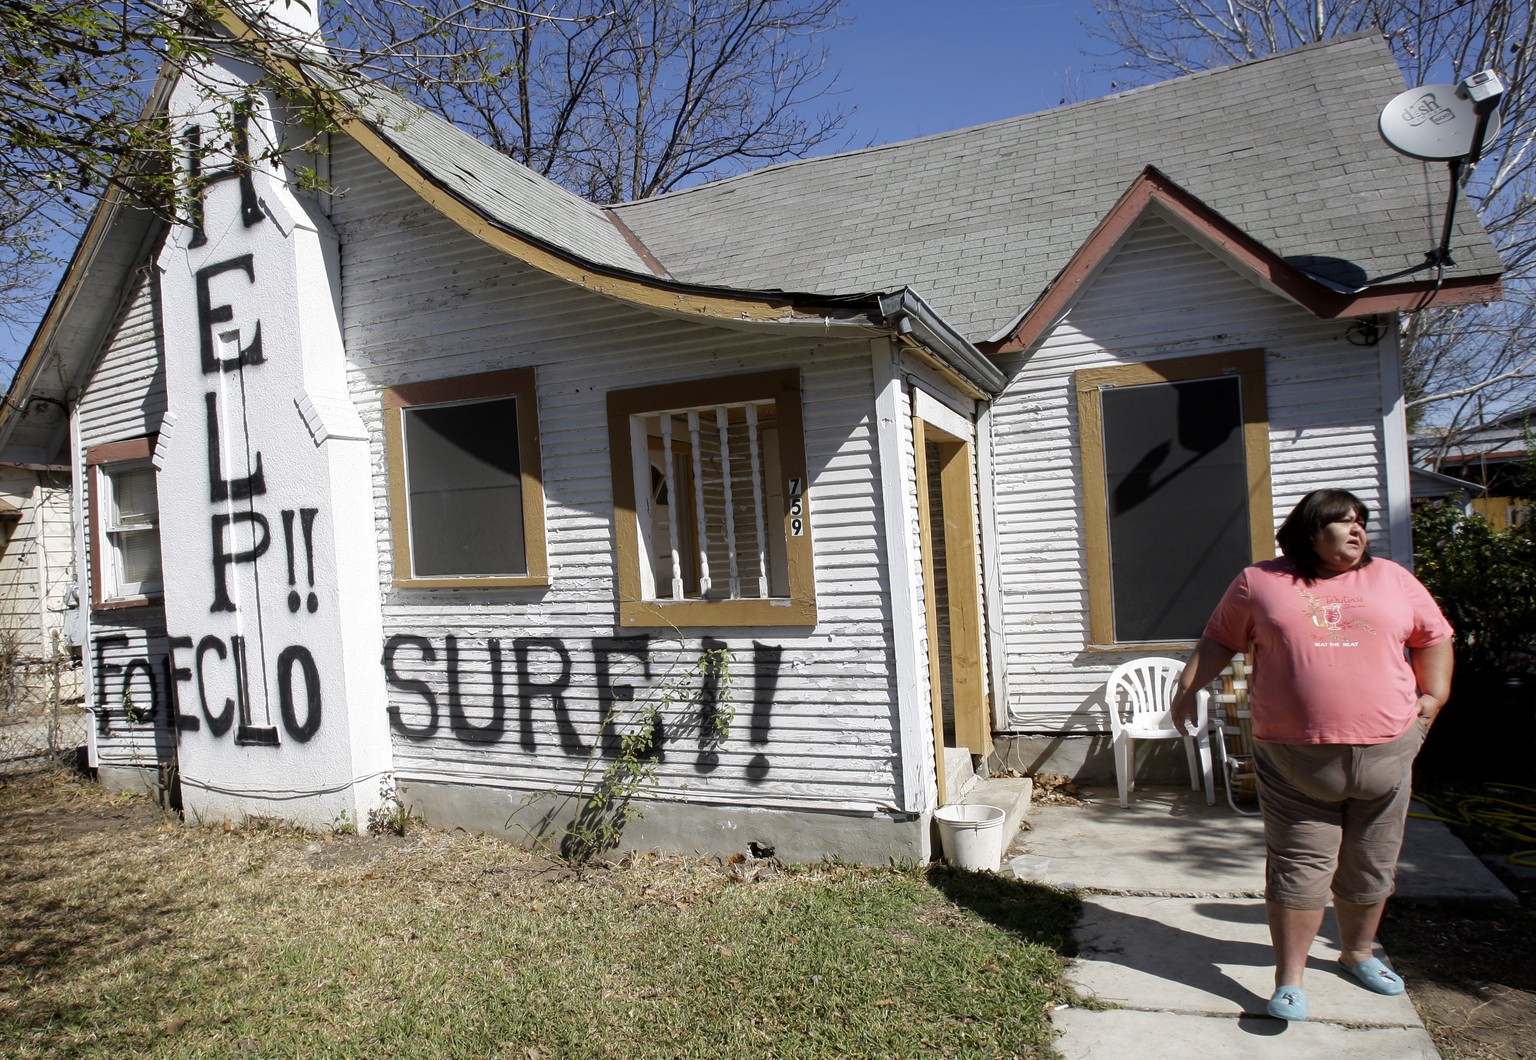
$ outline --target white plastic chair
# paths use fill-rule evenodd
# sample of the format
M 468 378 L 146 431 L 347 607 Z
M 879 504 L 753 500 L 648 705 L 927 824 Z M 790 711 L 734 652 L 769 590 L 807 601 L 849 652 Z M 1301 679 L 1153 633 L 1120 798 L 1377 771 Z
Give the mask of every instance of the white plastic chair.
M 1197 717 L 1194 736 L 1176 731 L 1171 720 L 1171 701 L 1177 690 L 1177 680 L 1185 664 L 1172 658 L 1148 657 L 1121 664 L 1113 670 L 1106 687 L 1106 701 L 1110 718 L 1120 805 L 1126 807 L 1134 787 L 1134 740 L 1154 740 L 1183 739 L 1191 777 L 1191 790 L 1198 790 L 1203 779 L 1208 804 L 1215 805 L 1214 779 L 1208 722 L 1209 695 L 1204 689 L 1196 691 Z

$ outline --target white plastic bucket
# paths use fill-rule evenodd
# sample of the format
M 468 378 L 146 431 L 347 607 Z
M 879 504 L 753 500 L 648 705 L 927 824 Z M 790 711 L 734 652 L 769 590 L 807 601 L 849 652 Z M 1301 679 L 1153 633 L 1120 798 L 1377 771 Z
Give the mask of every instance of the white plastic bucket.
M 934 816 L 938 824 L 943 852 L 946 860 L 957 867 L 972 870 L 999 871 L 1003 844 L 1003 826 L 1006 815 L 1003 809 L 985 804 L 958 804 L 938 808 Z

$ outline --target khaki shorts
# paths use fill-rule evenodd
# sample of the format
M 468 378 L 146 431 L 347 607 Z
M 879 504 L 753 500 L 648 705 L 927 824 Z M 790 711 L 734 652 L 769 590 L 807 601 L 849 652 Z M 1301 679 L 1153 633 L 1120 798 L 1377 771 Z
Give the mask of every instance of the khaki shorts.
M 1266 898 L 1280 906 L 1307 911 L 1324 908 L 1330 892 L 1337 898 L 1362 905 L 1384 901 L 1392 892 L 1411 794 L 1412 764 L 1424 740 L 1426 725 L 1416 720 L 1403 735 L 1388 743 L 1372 745 L 1298 745 L 1255 742 L 1256 771 L 1266 839 Z

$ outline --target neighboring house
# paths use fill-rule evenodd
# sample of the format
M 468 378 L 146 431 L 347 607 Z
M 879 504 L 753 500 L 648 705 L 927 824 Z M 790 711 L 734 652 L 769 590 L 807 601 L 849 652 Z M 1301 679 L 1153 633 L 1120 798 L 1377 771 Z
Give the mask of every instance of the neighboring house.
M 1523 408 L 1493 419 L 1472 430 L 1461 430 L 1450 433 L 1425 431 L 1410 438 L 1411 457 L 1416 472 L 1421 468 L 1447 479 L 1439 495 L 1447 495 L 1458 490 L 1465 495 L 1467 508 L 1486 517 L 1496 528 L 1521 524 L 1529 515 L 1532 499 L 1521 496 L 1516 471 L 1528 458 L 1531 419 L 1536 415 L 1536 408 Z
M 0 444 L 38 446 L 75 465 L 96 763 L 111 784 L 178 769 L 183 801 L 199 819 L 273 813 L 314 824 L 365 815 L 386 775 L 430 819 L 511 834 L 535 828 L 547 793 L 592 785 L 641 704 L 664 700 L 662 757 L 631 843 L 723 853 L 758 843 L 788 858 L 924 858 L 949 763 L 983 758 L 1075 772 L 1108 730 L 1102 686 L 1113 665 L 1141 653 L 1187 650 L 1232 574 L 1273 551 L 1273 529 L 1302 493 L 1321 484 L 1356 489 L 1377 512 L 1375 548 L 1407 561 L 1410 489 L 1395 320 L 1435 289 L 1442 304 L 1497 297 L 1499 259 L 1465 207 L 1445 276 L 1415 270 L 1438 239 L 1447 175 L 1394 154 L 1376 136 L 1377 111 L 1404 86 L 1383 40 L 1361 36 L 1071 107 L 895 145 L 799 162 L 609 210 L 580 200 L 441 121 L 381 92 L 347 92 L 355 109 L 322 158 L 333 192 L 302 194 L 265 167 L 212 166 L 199 226 L 165 227 L 113 197 L 96 217 L 12 389 L 69 402 L 72 442 L 8 415 Z M 250 135 L 283 136 L 275 100 L 257 100 Z M 729 650 L 729 674 L 686 675 L 715 646 Z M 183 133 L 197 107 L 185 85 L 167 103 Z
M 70 653 L 65 617 L 73 614 L 73 528 L 68 464 L 59 466 L 0 464 L 0 635 L 6 657 L 34 663 Z
M 1410 469 L 1411 494 L 1414 505 L 1455 503 L 1463 512 L 1472 512 L 1472 505 L 1468 498 L 1468 484 L 1463 480 L 1413 465 Z
M 79 652 L 73 641 L 78 617 L 75 596 L 72 504 L 68 466 L 0 464 L 0 770 L 35 761 L 44 754 L 66 754 L 79 745 L 82 727 Z M 67 423 L 63 409 L 54 410 L 56 420 Z

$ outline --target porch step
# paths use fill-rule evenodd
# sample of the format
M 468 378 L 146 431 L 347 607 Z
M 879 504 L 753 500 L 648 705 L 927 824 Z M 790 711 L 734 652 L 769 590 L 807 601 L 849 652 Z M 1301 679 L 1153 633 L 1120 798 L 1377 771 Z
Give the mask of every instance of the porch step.
M 981 804 L 999 807 L 1005 811 L 1003 848 L 1004 860 L 1017 840 L 1020 826 L 1031 805 L 1033 784 L 1029 777 L 1001 777 L 977 780 L 960 801 L 966 804 Z
M 944 752 L 945 778 L 945 795 L 943 803 L 947 805 L 967 801 L 966 796 L 979 782 L 981 778 L 976 774 L 972 761 L 972 756 L 967 748 L 945 747 Z

